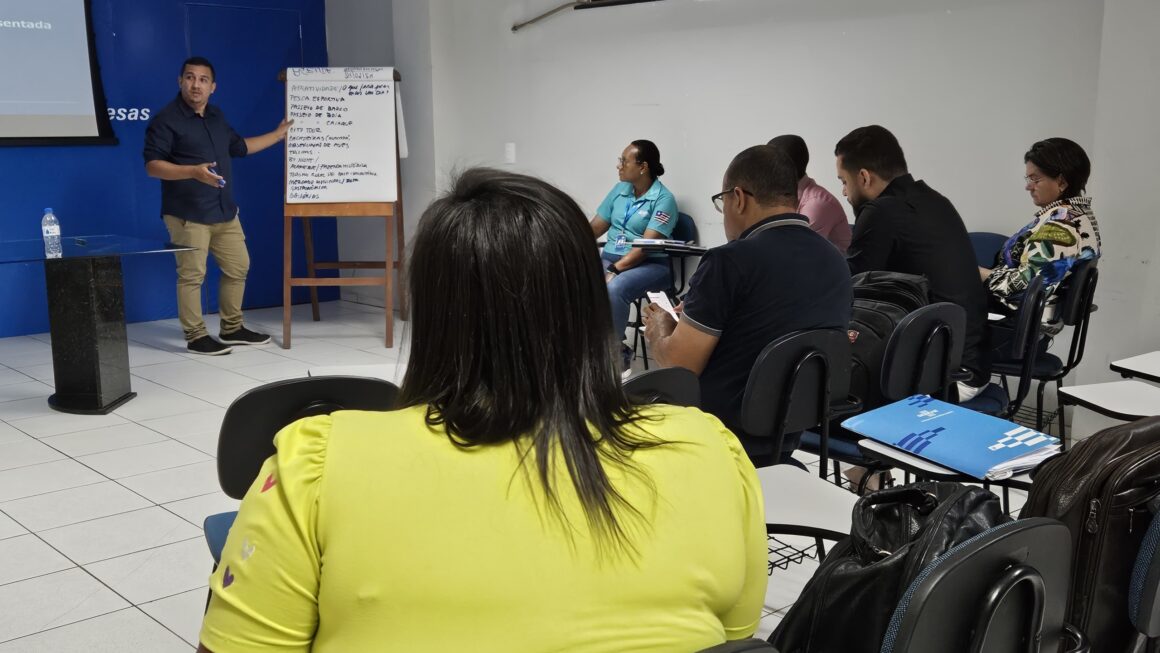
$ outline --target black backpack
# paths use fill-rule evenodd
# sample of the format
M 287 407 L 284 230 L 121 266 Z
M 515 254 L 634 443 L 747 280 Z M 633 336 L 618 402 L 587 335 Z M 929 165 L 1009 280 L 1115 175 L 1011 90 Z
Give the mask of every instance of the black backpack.
M 978 487 L 946 482 L 925 482 L 878 491 L 862 498 L 854 506 L 850 536 L 836 544 L 768 640 L 782 653 L 879 653 L 896 606 L 916 576 L 932 561 L 958 544 L 1009 520 L 995 495 Z
M 929 303 L 929 285 L 925 277 L 895 272 L 871 271 L 855 275 L 852 280 L 854 294 L 852 317 L 849 329 L 858 333 L 851 345 L 852 363 L 849 394 L 861 399 L 865 410 L 881 407 L 886 401 L 881 392 L 881 369 L 887 343 L 895 328 L 905 316 Z
M 1048 460 L 1038 467 L 1021 517 L 1050 517 L 1061 521 L 1071 530 L 1074 572 L 1066 620 L 1088 635 L 1093 651 L 1125 651 L 1135 631 L 1129 619 L 1129 585 L 1135 560 L 1153 516 L 1153 509 L 1160 494 L 1160 418 L 1153 417 L 1106 429 L 1076 444 L 1067 452 Z

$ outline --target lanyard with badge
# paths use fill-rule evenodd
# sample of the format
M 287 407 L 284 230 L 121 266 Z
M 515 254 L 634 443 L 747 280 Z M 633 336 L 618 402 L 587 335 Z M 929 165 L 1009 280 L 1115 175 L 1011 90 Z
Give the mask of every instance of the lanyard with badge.
M 617 251 L 623 250 L 627 245 L 627 240 L 625 234 L 627 228 L 627 224 L 632 215 L 648 201 L 646 197 L 634 202 L 628 202 L 624 218 L 620 227 L 620 231 L 615 243 L 615 247 Z

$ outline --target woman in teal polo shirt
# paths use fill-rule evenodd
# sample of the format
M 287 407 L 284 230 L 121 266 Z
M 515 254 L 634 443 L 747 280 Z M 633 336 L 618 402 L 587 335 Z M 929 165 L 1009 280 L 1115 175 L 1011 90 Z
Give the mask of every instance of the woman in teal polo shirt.
M 679 216 L 675 196 L 657 179 L 665 173 L 657 146 L 649 140 L 634 140 L 626 147 L 618 161 L 619 183 L 615 185 L 600 205 L 591 223 L 594 234 L 598 237 L 607 233 L 607 242 L 601 254 L 606 267 L 606 280 L 612 308 L 614 333 L 622 339 L 628 322 L 630 304 L 648 291 L 662 291 L 670 284 L 668 259 L 662 254 L 646 254 L 643 250 L 631 248 L 631 243 L 638 238 L 670 238 Z M 629 368 L 633 350 L 624 345 L 624 371 Z

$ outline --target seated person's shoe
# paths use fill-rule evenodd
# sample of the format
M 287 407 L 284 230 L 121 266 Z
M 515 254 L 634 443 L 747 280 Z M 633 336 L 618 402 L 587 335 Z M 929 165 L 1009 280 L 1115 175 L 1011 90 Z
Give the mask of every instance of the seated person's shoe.
M 634 357 L 634 350 L 626 345 L 622 344 L 621 355 L 621 360 L 622 364 L 621 369 L 621 376 L 622 380 L 628 379 L 632 374 L 631 364 Z
M 221 342 L 232 345 L 260 345 L 269 343 L 271 339 L 269 335 L 252 331 L 243 326 L 231 333 L 220 333 L 219 336 Z
M 207 335 L 187 342 L 187 350 L 191 353 L 206 355 L 223 355 L 231 353 L 232 349 L 231 347 L 218 341 Z

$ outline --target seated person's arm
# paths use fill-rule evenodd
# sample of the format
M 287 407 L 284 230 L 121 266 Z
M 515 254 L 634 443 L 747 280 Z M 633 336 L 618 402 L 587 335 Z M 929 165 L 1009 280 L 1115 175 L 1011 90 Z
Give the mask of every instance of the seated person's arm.
M 598 207 L 595 215 L 589 223 L 596 239 L 608 232 L 611 226 L 612 218 L 612 211 L 615 200 L 618 196 L 618 186 L 615 186 L 606 196 Z
M 596 214 L 591 220 L 590 225 L 594 233 L 594 237 L 598 238 L 609 231 L 611 224 L 608 220 Z
M 682 314 L 680 324 L 658 307 L 650 305 L 644 310 L 645 337 L 653 357 L 663 366 L 680 366 L 700 375 L 705 368 L 715 347 L 733 312 L 740 283 L 739 272 L 718 251 L 710 249 L 703 257 L 689 284 L 689 292 L 678 309 Z
M 615 266 L 619 273 L 630 269 L 642 263 L 647 258 L 647 254 L 644 250 L 637 248 L 632 248 L 629 252 L 616 262 Z M 663 233 L 647 228 L 642 237 L 652 239 L 662 239 L 667 237 Z
M 704 369 L 720 337 L 699 330 L 686 320 L 678 323 L 662 309 L 653 304 L 648 304 L 642 317 L 645 327 L 645 336 L 650 352 L 659 365 L 663 367 L 683 367 L 699 375 Z
M 852 275 L 867 271 L 885 269 L 894 246 L 894 237 L 893 230 L 876 206 L 870 205 L 865 207 L 857 217 L 850 245 L 847 250 L 847 261 Z
M 1048 221 L 1029 234 L 1024 244 L 1024 250 L 1019 258 L 1020 264 L 1015 267 L 1007 267 L 1001 263 L 991 270 L 985 279 L 989 291 L 1001 299 L 1023 292 L 1034 277 L 1061 260 L 1066 261 L 1078 254 L 1078 234 L 1055 221 Z

